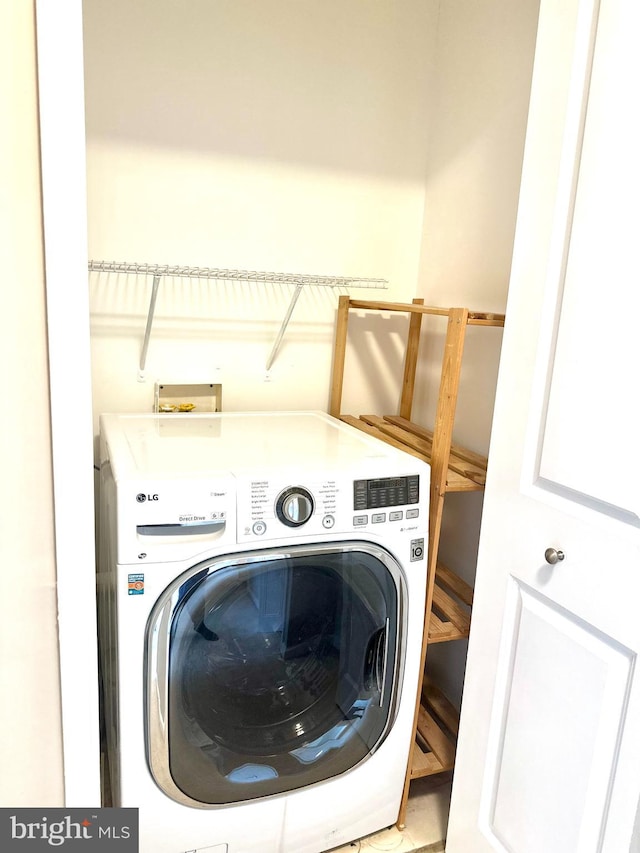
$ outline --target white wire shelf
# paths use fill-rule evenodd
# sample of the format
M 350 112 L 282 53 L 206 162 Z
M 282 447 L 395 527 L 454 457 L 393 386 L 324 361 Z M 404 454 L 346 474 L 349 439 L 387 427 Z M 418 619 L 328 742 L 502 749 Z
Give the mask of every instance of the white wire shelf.
M 355 287 L 369 289 L 384 289 L 389 285 L 387 280 L 379 278 L 316 275 L 202 267 L 139 263 L 100 261 L 90 260 L 89 271 L 156 276 L 164 276 L 208 279 L 212 280 L 296 284 L 333 287 Z
M 292 296 L 266 364 L 266 370 L 269 371 L 274 361 L 297 301 L 305 287 L 324 287 L 344 289 L 387 289 L 388 281 L 381 278 L 355 277 L 271 272 L 247 270 L 140 263 L 89 260 L 88 267 L 90 272 L 148 276 L 152 278 L 152 288 L 139 366 L 138 379 L 143 380 L 159 285 L 162 277 L 180 277 L 194 279 L 208 279 L 214 281 L 234 281 L 248 283 L 290 284 L 294 286 Z

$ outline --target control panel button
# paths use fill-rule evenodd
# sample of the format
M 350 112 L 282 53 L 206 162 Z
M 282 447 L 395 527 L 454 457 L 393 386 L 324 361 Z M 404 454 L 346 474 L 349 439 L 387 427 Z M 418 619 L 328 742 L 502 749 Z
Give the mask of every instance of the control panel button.
M 264 534 L 266 531 L 266 524 L 263 520 L 259 520 L 253 523 L 252 529 L 254 534 L 259 536 Z
M 386 513 L 376 513 L 372 514 L 372 523 L 382 523 L 386 521 Z
M 419 510 L 417 509 L 408 509 L 406 512 L 406 518 L 409 519 L 417 518 L 419 515 Z
M 389 519 L 390 521 L 394 521 L 401 520 L 403 517 L 403 512 L 401 511 L 393 511 L 389 513 Z
M 322 520 L 322 524 L 324 528 L 329 529 L 333 528 L 335 524 L 335 518 L 331 515 L 325 515 Z
M 353 517 L 353 522 L 354 526 L 365 526 L 368 522 L 368 515 L 359 515 Z

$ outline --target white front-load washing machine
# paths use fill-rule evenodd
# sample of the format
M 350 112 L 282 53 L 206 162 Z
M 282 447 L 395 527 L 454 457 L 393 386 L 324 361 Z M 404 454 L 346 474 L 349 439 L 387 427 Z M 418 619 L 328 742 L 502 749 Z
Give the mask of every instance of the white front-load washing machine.
M 139 808 L 141 853 L 319 853 L 371 833 L 396 822 L 412 737 L 412 724 L 418 685 L 424 607 L 430 470 L 425 463 L 321 412 L 282 413 L 156 414 L 103 415 L 100 420 L 100 513 L 98 592 L 105 805 Z

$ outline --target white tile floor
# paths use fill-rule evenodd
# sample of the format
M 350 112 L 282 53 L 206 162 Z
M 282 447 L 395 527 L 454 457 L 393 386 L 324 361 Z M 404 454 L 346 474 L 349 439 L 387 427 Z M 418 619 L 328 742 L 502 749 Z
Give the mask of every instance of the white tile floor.
M 335 849 L 330 853 L 374 853 L 374 851 L 387 851 L 387 853 L 441 853 L 444 849 L 451 791 L 451 772 L 416 780 L 412 784 L 407 813 L 405 830 L 400 831 L 394 826 L 350 844 Z

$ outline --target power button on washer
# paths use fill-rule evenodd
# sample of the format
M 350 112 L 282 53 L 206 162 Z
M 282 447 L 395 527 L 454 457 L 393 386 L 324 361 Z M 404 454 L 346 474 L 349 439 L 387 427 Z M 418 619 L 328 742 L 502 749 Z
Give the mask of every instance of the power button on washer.
M 256 535 L 263 535 L 266 531 L 266 523 L 263 521 L 256 521 L 252 527 L 253 533 Z

